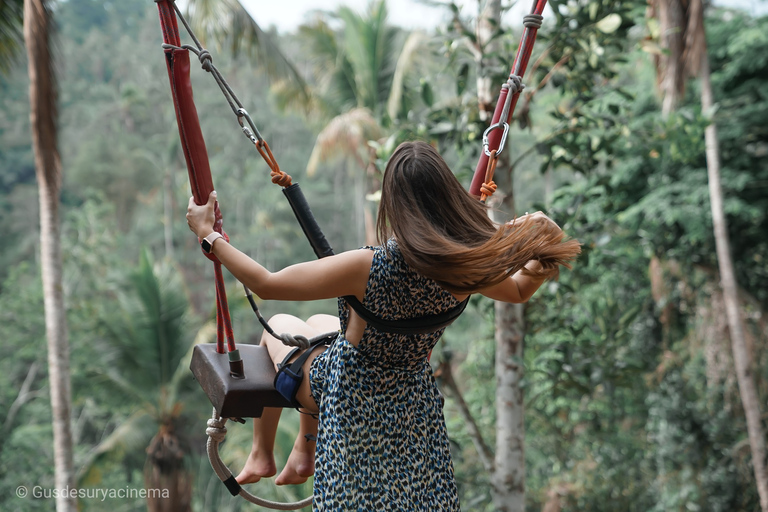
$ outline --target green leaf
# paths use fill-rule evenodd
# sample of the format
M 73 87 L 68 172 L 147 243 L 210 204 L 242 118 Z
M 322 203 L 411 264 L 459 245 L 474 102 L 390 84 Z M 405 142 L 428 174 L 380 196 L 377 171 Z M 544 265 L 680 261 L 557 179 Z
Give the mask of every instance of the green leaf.
M 600 5 L 596 2 L 590 2 L 589 7 L 589 19 L 594 20 L 597 16 Z
M 468 63 L 464 63 L 460 68 L 457 75 L 456 85 L 457 87 L 457 96 L 461 96 L 466 90 L 468 81 L 469 67 Z
M 614 13 L 608 15 L 596 23 L 597 28 L 604 33 L 609 34 L 613 33 L 622 25 L 622 20 L 621 15 Z
M 428 107 L 432 107 L 434 103 L 434 94 L 431 86 L 427 80 L 423 80 L 421 84 L 421 97 L 424 102 Z

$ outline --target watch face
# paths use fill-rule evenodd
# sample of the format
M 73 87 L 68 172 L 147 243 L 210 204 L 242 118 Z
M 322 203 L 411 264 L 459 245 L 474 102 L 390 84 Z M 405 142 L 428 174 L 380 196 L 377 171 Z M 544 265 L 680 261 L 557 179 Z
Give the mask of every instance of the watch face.
M 211 244 L 205 239 L 204 238 L 201 242 L 202 249 L 207 253 L 210 253 L 211 249 Z

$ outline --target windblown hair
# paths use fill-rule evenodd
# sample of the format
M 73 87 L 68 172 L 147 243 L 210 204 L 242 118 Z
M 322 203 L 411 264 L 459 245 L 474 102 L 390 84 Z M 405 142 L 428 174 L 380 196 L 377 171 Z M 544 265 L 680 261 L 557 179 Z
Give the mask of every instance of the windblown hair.
M 570 262 L 580 253 L 580 244 L 575 240 L 567 240 L 564 234 L 550 222 L 530 219 L 512 224 L 496 225 L 489 219 L 486 206 L 472 196 L 465 190 L 433 147 L 423 142 L 407 142 L 400 145 L 391 156 L 384 174 L 377 226 L 379 243 L 386 245 L 386 241 L 393 234 L 405 260 L 416 272 L 435 281 L 444 288 L 454 293 L 471 293 L 499 283 L 521 269 L 528 275 L 535 275 L 550 279 L 558 278 L 560 264 L 570 268 Z M 537 274 L 523 267 L 529 260 L 538 260 L 543 267 Z

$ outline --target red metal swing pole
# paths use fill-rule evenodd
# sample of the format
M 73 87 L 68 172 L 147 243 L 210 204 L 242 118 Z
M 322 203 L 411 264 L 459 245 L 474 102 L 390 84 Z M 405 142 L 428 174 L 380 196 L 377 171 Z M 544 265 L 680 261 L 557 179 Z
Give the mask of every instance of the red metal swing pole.
M 188 50 L 179 48 L 181 44 L 173 0 L 156 0 L 158 8 L 164 43 L 177 47 L 164 49 L 181 143 L 187 166 L 190 184 L 195 202 L 199 205 L 205 204 L 210 194 L 214 189 L 207 152 L 194 101 L 190 78 L 190 62 Z M 217 314 L 217 353 L 225 353 L 224 341 L 226 337 L 228 351 L 232 353 L 236 350 L 220 263 L 215 256 L 206 254 L 214 263 L 216 286 Z M 217 202 L 215 206 L 215 220 L 214 229 L 229 239 L 222 229 L 222 216 Z
M 510 74 L 515 75 L 522 78 L 529 62 L 537 33 L 539 27 L 526 25 L 517 52 Z M 513 116 L 514 110 L 519 97 L 519 91 L 513 95 L 508 113 L 507 119 L 501 120 L 502 112 L 507 99 L 508 89 L 503 87 L 500 92 L 490 127 L 499 123 L 509 123 Z M 476 168 L 469 190 L 472 195 L 480 197 L 481 193 L 481 187 L 484 182 L 490 156 L 483 151 Z M 491 131 L 488 135 L 488 153 L 499 149 L 503 131 L 498 129 Z M 541 15 L 546 5 L 546 0 L 536 0 L 531 15 Z

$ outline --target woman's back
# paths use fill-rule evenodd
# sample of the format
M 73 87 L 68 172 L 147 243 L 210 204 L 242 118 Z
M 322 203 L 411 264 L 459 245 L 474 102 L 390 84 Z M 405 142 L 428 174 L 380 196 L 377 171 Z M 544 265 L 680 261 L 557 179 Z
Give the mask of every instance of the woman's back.
M 382 246 L 370 248 L 374 253 L 366 291 L 362 303 L 371 312 L 383 320 L 400 320 L 442 313 L 460 304 L 455 297 L 432 280 L 419 275 L 406 264 L 395 240 L 389 239 L 386 250 Z M 367 362 L 384 368 L 403 369 L 420 367 L 444 331 L 444 328 L 430 334 L 404 335 L 382 332 L 369 324 L 363 333 L 362 339 L 356 345 Z M 339 300 L 342 332 L 345 332 L 349 319 L 349 311 L 343 298 Z
M 315 478 L 315 509 L 322 510 L 457 511 L 459 506 L 440 398 L 426 357 L 444 331 L 417 335 L 400 335 L 380 332 L 368 325 L 356 347 L 342 336 L 313 363 L 311 372 L 312 392 L 320 409 Z M 457 305 L 458 301 L 434 282 L 417 274 L 407 266 L 394 241 L 389 241 L 387 251 L 382 247 L 373 248 L 374 254 L 363 304 L 374 314 L 385 320 L 396 320 L 441 313 Z M 341 328 L 346 331 L 350 314 L 344 300 L 340 298 Z

